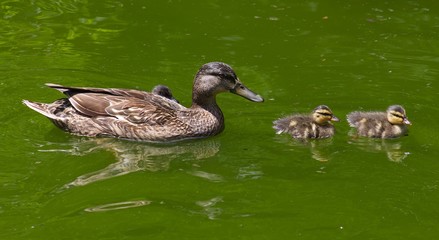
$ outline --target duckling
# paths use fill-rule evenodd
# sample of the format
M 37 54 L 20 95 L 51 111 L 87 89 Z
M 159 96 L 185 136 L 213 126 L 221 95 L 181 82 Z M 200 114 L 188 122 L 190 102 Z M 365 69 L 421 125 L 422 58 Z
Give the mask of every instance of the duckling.
M 178 103 L 179 103 L 179 101 L 173 97 L 171 90 L 167 86 L 163 85 L 157 85 L 152 89 L 152 93 L 159 95 L 174 101 Z
M 192 106 L 187 108 L 172 100 L 153 93 L 136 90 L 111 88 L 69 87 L 53 84 L 45 84 L 49 87 L 56 89 L 68 96 L 48 104 L 22 100 L 25 105 L 50 119 L 56 126 L 75 135 L 95 137 L 112 137 L 132 140 L 154 142 L 167 142 L 197 138 L 203 138 L 219 134 L 224 128 L 224 116 L 216 101 L 216 94 L 224 92 L 230 92 L 241 96 L 253 102 L 263 102 L 263 98 L 243 85 L 231 67 L 223 62 L 212 62 L 203 65 L 195 75 L 192 93 Z
M 273 122 L 274 126 L 272 127 L 276 130 L 276 134 L 287 133 L 291 134 L 293 138 L 303 139 L 310 138 L 327 138 L 333 136 L 335 132 L 335 129 L 331 122 L 332 121 L 339 121 L 339 119 L 333 115 L 332 111 L 328 106 L 324 105 L 320 105 L 313 110 L 311 114 L 296 114 L 279 119 Z
M 405 109 L 399 105 L 393 105 L 389 106 L 386 112 L 362 112 L 358 111 L 349 113 L 347 116 L 347 120 L 350 126 L 357 129 L 358 134 L 361 136 L 376 138 L 395 138 L 407 135 L 408 131 L 407 125 L 411 125 L 411 122 L 407 118 Z

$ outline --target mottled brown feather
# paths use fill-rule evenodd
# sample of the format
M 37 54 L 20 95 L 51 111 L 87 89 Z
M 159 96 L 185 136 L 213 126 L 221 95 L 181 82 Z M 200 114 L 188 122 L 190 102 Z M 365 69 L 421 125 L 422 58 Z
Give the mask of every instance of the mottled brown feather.
M 46 116 L 58 127 L 75 135 L 92 136 L 106 136 L 145 141 L 170 141 L 211 136 L 220 133 L 224 128 L 224 118 L 221 110 L 216 103 L 215 96 L 221 92 L 231 92 L 256 102 L 263 102 L 262 98 L 247 88 L 239 81 L 231 67 L 226 64 L 218 62 L 214 62 L 203 65 L 198 72 L 194 80 L 192 102 L 192 106 L 187 108 L 177 103 L 170 93 L 162 94 L 160 92 L 150 93 L 137 90 L 106 88 L 96 88 L 68 87 L 55 84 L 46 85 L 65 93 L 67 97 L 48 104 L 31 102 L 24 99 L 23 103 L 32 109 Z

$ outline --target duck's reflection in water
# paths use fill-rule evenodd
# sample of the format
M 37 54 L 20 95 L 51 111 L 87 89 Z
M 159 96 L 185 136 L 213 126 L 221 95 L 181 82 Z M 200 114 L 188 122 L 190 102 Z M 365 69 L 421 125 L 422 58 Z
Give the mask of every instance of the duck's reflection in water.
M 192 213 L 196 213 L 200 214 L 205 215 L 211 220 L 214 220 L 218 218 L 222 214 L 223 210 L 223 209 L 217 206 L 220 203 L 224 202 L 222 196 L 218 196 L 216 197 L 202 201 L 198 201 L 197 200 L 196 205 L 202 208 L 202 210 L 195 211 Z
M 361 137 L 356 136 L 353 132 L 351 132 L 349 142 L 347 143 L 355 145 L 359 148 L 365 151 L 372 152 L 382 152 L 386 153 L 388 159 L 393 162 L 401 162 L 411 153 L 403 150 L 402 142 L 398 139 L 380 139 Z
M 172 160 L 183 154 L 190 154 L 190 158 L 198 160 L 214 156 L 219 151 L 220 143 L 214 139 L 205 139 L 168 144 L 154 144 L 138 142 L 132 142 L 109 138 L 75 138 L 75 142 L 69 143 L 70 149 L 61 149 L 39 150 L 47 152 L 68 152 L 73 155 L 85 155 L 97 151 L 104 150 L 112 152 L 116 158 L 116 162 L 109 165 L 103 169 L 94 172 L 88 173 L 78 177 L 73 181 L 65 185 L 64 188 L 79 186 L 83 186 L 95 182 L 139 171 L 150 171 L 152 172 L 168 170 Z M 195 172 L 199 175 L 203 173 Z
M 321 162 L 325 162 L 329 161 L 332 157 L 332 154 L 334 154 L 333 149 L 329 148 L 331 147 L 333 141 L 332 138 L 318 139 L 295 139 L 288 136 L 285 139 L 285 136 L 276 136 L 278 142 L 281 142 L 293 147 L 300 148 L 307 148 L 310 150 L 311 156 L 314 159 Z

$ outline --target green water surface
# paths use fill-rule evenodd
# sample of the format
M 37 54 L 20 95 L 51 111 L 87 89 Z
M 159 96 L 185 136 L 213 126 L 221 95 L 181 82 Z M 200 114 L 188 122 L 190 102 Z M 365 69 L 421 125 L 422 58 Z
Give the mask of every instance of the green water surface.
M 0 8 L 0 239 L 397 239 L 435 239 L 439 234 L 439 121 L 438 93 L 439 63 L 439 3 L 435 1 L 326 1 L 322 0 L 292 1 L 238 1 L 232 0 L 170 1 L 2 0 Z M 78 137 L 59 131 L 46 118 L 20 104 L 23 99 L 50 103 L 63 95 L 43 85 L 48 82 L 76 86 L 131 88 L 149 90 L 159 83 L 168 85 L 183 105 L 190 106 L 192 80 L 199 66 L 210 61 L 222 61 L 231 65 L 245 85 L 264 97 L 265 103 L 254 103 L 232 94 L 219 94 L 217 100 L 225 115 L 225 132 L 212 138 L 168 144 L 146 144 L 113 139 Z M 352 110 L 385 110 L 391 103 L 404 105 L 411 123 L 409 136 L 392 140 L 375 140 L 350 137 L 345 115 Z M 294 112 L 308 112 L 320 104 L 327 104 L 342 121 L 336 124 L 337 134 L 330 140 L 298 142 L 285 135 L 275 135 L 271 121 Z

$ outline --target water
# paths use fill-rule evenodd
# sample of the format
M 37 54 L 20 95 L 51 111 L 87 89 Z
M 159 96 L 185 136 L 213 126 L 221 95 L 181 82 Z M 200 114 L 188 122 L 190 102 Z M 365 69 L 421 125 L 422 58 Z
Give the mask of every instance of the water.
M 0 154 L 0 235 L 2 239 L 168 239 L 172 238 L 247 239 L 428 239 L 438 235 L 438 122 L 438 87 L 438 15 L 435 1 L 349 1 L 300 1 L 257 1 L 252 3 L 231 1 L 172 1 L 152 3 L 141 1 L 1 1 L 0 24 L 0 120 L 1 149 Z M 210 61 L 223 61 L 232 65 L 243 83 L 267 99 L 260 105 L 230 94 L 218 95 L 218 101 L 226 118 L 226 130 L 219 135 L 208 139 L 160 145 L 71 136 L 57 129 L 46 119 L 21 104 L 22 99 L 49 102 L 61 97 L 60 93 L 44 87 L 44 83 L 51 82 L 65 85 L 149 89 L 159 83 L 168 85 L 183 105 L 189 105 L 193 77 L 199 66 Z M 275 135 L 270 122 L 292 112 L 308 112 L 321 103 L 328 105 L 340 119 L 353 110 L 383 110 L 395 103 L 404 105 L 411 123 L 409 136 L 394 140 L 352 139 L 346 121 L 336 122 L 337 134 L 333 139 L 300 143 L 282 135 Z

